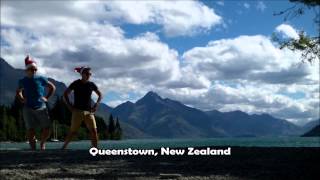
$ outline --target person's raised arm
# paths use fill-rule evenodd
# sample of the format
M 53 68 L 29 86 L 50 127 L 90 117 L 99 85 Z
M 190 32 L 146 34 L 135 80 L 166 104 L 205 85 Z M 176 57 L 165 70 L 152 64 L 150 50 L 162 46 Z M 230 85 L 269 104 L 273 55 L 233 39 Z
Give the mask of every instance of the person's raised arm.
M 54 93 L 56 89 L 55 85 L 51 82 L 49 80 L 47 86 L 48 90 L 48 94 L 44 97 L 42 98 L 46 101 L 48 101 L 48 100 Z
M 23 88 L 19 87 L 16 91 L 16 96 L 21 103 L 25 103 L 26 101 L 26 99 L 24 97 L 22 91 L 23 93 Z
M 92 109 L 92 112 L 96 112 L 100 102 L 102 99 L 102 94 L 99 89 L 95 89 L 94 92 L 97 94 L 98 98 Z
M 65 98 L 63 98 L 65 103 L 70 111 L 73 111 L 73 107 L 71 103 L 70 104 L 69 95 L 70 94 L 72 90 L 69 88 L 67 88 L 64 92 L 63 97 Z

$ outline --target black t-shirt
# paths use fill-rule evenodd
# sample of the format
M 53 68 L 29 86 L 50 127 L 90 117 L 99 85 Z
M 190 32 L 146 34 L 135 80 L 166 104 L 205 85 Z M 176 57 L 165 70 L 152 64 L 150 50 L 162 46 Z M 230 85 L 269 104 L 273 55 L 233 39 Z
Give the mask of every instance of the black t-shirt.
M 75 81 L 69 86 L 69 90 L 70 89 L 74 91 L 74 106 L 76 109 L 90 111 L 91 109 L 91 97 L 92 91 L 93 91 L 98 89 L 96 85 L 92 82 L 88 81 L 89 82 L 84 83 L 79 79 Z

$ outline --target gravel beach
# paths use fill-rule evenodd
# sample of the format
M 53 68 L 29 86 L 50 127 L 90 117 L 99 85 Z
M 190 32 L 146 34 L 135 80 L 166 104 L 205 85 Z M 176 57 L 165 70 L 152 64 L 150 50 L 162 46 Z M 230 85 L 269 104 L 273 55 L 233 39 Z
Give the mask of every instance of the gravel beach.
M 192 156 L 188 155 L 172 156 L 159 155 L 155 156 L 91 156 L 88 150 L 56 150 L 36 151 L 22 150 L 0 151 L 0 180 L 9 179 L 122 179 L 180 179 L 186 180 L 201 179 L 216 179 L 220 180 L 235 179 L 303 179 L 305 180 L 320 179 L 319 163 L 320 157 L 320 148 L 269 148 L 247 147 L 231 147 L 232 154 L 228 156 L 216 156 L 212 155 Z M 210 147 L 214 149 L 227 147 Z M 200 147 L 195 149 L 202 149 Z

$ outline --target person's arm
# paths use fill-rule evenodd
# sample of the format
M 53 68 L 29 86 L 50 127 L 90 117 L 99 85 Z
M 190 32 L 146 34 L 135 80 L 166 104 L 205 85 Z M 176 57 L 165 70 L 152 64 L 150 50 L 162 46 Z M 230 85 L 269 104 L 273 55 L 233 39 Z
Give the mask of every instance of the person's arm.
M 98 98 L 92 109 L 92 112 L 96 112 L 100 102 L 101 102 L 102 98 L 102 94 L 98 88 L 97 88 L 93 91 L 97 94 Z
M 45 102 L 47 102 L 49 98 L 53 95 L 56 89 L 55 85 L 51 82 L 49 81 L 48 80 L 47 86 L 48 90 L 48 94 L 44 97 L 43 98 Z
M 16 96 L 21 103 L 25 103 L 26 101 L 26 99 L 23 95 L 24 86 L 21 79 L 20 81 L 19 79 L 18 86 L 18 87 L 16 91 Z
M 71 92 L 73 90 L 68 87 L 64 92 L 63 97 L 65 98 L 63 98 L 65 103 L 70 111 L 73 111 L 73 106 L 70 102 L 69 97 L 69 95 Z
M 23 93 L 23 88 L 19 87 L 16 91 L 16 96 L 21 103 L 25 103 L 26 101 L 25 96 L 24 98 L 22 91 Z

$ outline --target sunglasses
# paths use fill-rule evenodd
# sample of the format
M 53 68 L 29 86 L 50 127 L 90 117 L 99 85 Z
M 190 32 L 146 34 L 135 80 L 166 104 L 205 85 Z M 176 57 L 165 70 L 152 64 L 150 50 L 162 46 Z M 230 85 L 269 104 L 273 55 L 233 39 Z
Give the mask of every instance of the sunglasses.
M 89 72 L 87 72 L 82 73 L 88 76 L 91 76 L 93 74 Z
M 38 70 L 34 68 L 30 68 L 30 69 L 27 70 L 29 71 L 36 72 Z

